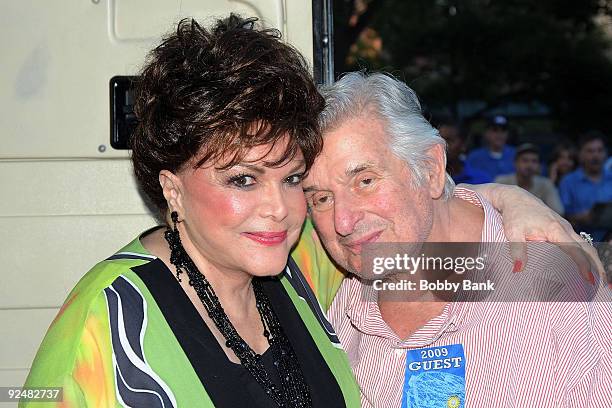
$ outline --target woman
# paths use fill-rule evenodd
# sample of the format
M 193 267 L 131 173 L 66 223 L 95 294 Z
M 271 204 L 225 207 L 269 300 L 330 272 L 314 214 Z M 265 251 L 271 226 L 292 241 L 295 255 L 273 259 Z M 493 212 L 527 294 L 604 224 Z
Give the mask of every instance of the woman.
M 565 141 L 557 145 L 553 151 L 550 160 L 549 160 L 548 175 L 551 181 L 557 186 L 558 186 L 563 176 L 575 170 L 577 163 L 577 155 L 575 147 L 569 142 Z
M 299 236 L 307 210 L 300 182 L 323 145 L 316 120 L 324 105 L 298 52 L 279 41 L 277 31 L 256 29 L 253 21 L 232 16 L 209 31 L 186 19 L 152 53 L 137 86 L 137 112 L 140 122 L 132 143 L 134 169 L 141 187 L 164 217 L 168 228 L 149 230 L 87 273 L 75 287 L 49 329 L 34 362 L 26 386 L 63 387 L 64 406 L 209 407 L 311 407 L 359 406 L 359 394 L 348 361 L 299 268 L 316 272 L 315 239 L 308 224 L 300 248 L 300 267 L 288 255 Z
M 64 399 L 72 406 L 114 406 L 118 404 L 141 407 L 255 406 L 262 407 L 358 406 L 359 393 L 345 356 L 331 341 L 307 303 L 300 299 L 300 286 L 287 278 L 271 278 L 286 269 L 289 251 L 298 238 L 307 211 L 300 181 L 323 145 L 316 119 L 324 104 L 298 51 L 280 42 L 276 31 L 254 29 L 253 21 L 232 16 L 209 31 L 187 19 L 153 51 L 136 87 L 136 112 L 141 122 L 132 140 L 134 170 L 141 188 L 161 212 L 170 228 L 148 231 L 88 273 L 73 291 L 48 334 L 34 363 L 27 383 L 64 386 Z

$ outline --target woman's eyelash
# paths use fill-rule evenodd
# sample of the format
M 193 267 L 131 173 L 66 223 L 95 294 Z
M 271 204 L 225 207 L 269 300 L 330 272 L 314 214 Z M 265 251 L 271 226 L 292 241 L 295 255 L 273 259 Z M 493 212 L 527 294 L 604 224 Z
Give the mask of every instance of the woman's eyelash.
M 298 182 L 300 182 L 304 179 L 305 175 L 305 173 L 295 173 L 297 174 L 293 174 L 287 177 L 286 180 L 289 180 L 295 177 L 299 178 L 298 179 Z
M 249 174 L 243 173 L 239 173 L 239 174 L 232 176 L 229 179 L 229 181 L 235 181 L 248 176 L 252 176 Z
M 245 173 L 241 173 L 236 175 L 232 176 L 227 179 L 227 184 L 239 187 L 248 187 L 254 185 L 257 180 L 255 176 L 251 174 Z M 285 182 L 294 185 L 298 185 L 302 181 L 305 176 L 305 172 L 293 174 L 285 178 Z M 291 180 L 295 178 L 297 180 Z
M 241 173 L 236 175 L 229 178 L 228 180 L 228 184 L 241 185 L 240 181 L 249 178 L 256 179 L 253 175 L 245 173 Z

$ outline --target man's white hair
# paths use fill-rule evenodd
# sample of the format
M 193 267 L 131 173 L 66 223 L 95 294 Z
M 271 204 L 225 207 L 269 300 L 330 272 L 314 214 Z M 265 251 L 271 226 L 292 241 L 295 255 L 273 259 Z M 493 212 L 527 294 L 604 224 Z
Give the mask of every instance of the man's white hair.
M 322 133 L 340 125 L 345 121 L 363 114 L 376 114 L 382 121 L 389 139 L 389 146 L 392 152 L 407 163 L 418 186 L 422 186 L 426 179 L 426 175 L 434 160 L 427 152 L 438 143 L 444 148 L 444 165 L 446 165 L 446 143 L 437 130 L 424 118 L 418 98 L 414 91 L 401 81 L 388 74 L 378 73 L 367 74 L 362 72 L 350 72 L 331 85 L 319 88 L 326 101 L 326 107 L 319 117 Z M 451 198 L 455 185 L 451 176 L 447 174 L 442 199 Z

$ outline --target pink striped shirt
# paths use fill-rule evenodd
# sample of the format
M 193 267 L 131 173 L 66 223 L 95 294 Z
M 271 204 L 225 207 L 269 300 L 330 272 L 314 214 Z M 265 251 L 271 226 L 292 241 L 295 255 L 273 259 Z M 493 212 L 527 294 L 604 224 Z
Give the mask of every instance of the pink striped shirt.
M 465 407 L 612 407 L 612 305 L 607 287 L 599 289 L 608 302 L 558 302 L 554 303 L 532 302 L 500 302 L 448 303 L 440 315 L 435 317 L 406 339 L 400 339 L 382 319 L 377 302 L 365 300 L 364 291 L 373 291 L 355 278 L 347 278 L 327 313 L 346 351 L 360 387 L 363 407 L 401 407 L 407 352 L 413 349 L 461 344 L 465 354 Z M 483 242 L 505 242 L 500 214 L 483 198 L 470 190 L 457 188 L 454 195 L 484 209 Z M 532 256 L 524 273 L 538 273 L 528 271 L 546 265 L 550 267 L 551 261 Z

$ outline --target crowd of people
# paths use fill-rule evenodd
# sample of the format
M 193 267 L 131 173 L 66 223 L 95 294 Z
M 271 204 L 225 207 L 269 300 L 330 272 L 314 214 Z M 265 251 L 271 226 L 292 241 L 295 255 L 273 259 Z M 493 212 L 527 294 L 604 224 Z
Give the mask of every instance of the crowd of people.
M 467 132 L 460 122 L 447 119 L 438 119 L 435 123 L 441 136 L 446 140 L 448 152 L 447 170 L 456 183 L 478 184 L 492 182 L 519 186 L 538 197 L 548 206 L 571 222 L 575 229 L 589 233 L 595 241 L 610 240 L 612 236 L 612 159 L 606 146 L 607 136 L 601 132 L 593 130 L 582 133 L 578 136 L 576 145 L 567 140 L 563 141 L 556 145 L 545 164 L 542 149 L 535 143 L 523 143 L 516 147 L 508 144 L 509 134 L 509 119 L 502 115 L 495 115 L 487 119 L 487 125 L 482 137 L 481 146 L 468 151 Z

